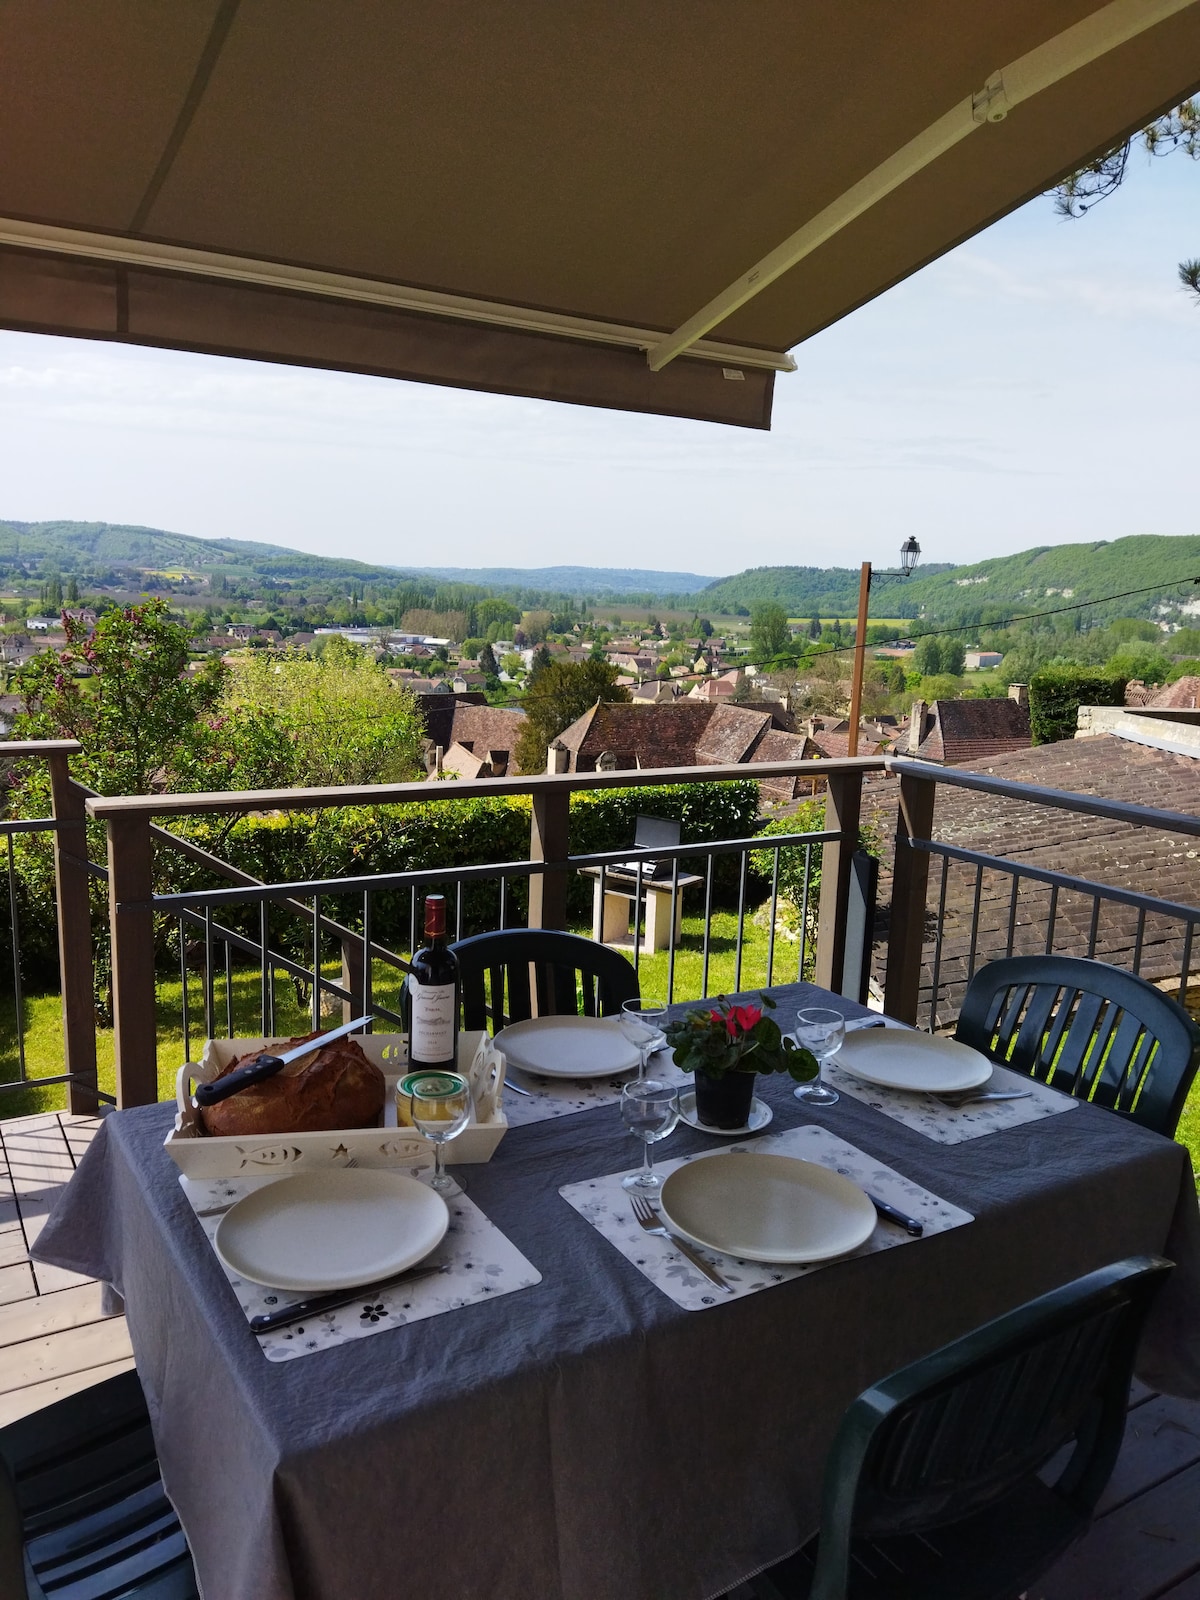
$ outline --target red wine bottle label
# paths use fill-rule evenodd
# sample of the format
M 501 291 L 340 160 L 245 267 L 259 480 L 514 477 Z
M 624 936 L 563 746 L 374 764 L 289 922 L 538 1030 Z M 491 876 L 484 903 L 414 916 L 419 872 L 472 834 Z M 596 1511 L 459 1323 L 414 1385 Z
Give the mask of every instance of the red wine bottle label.
M 454 983 L 442 985 L 424 985 L 413 983 L 410 988 L 411 1009 L 410 1020 L 410 1060 L 424 1064 L 454 1062 L 455 1038 L 456 987 Z

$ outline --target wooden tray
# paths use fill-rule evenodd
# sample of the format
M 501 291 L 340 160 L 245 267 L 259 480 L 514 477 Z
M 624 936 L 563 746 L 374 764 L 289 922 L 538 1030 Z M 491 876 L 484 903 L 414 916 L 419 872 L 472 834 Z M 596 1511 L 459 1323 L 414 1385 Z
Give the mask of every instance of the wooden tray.
M 411 1129 L 397 1125 L 395 1091 L 398 1080 L 408 1072 L 406 1035 L 377 1033 L 355 1036 L 365 1055 L 383 1070 L 388 1088 L 381 1123 L 375 1127 L 281 1135 L 211 1136 L 204 1134 L 191 1101 L 192 1083 L 212 1081 L 235 1057 L 266 1048 L 279 1040 L 246 1038 L 207 1040 L 200 1063 L 183 1063 L 176 1078 L 177 1112 L 174 1126 L 165 1141 L 165 1148 L 187 1178 L 204 1179 L 342 1166 L 350 1156 L 362 1167 L 411 1166 L 415 1161 L 432 1162 L 432 1144 Z M 447 1164 L 489 1161 L 508 1127 L 501 1100 L 506 1058 L 485 1032 L 466 1032 L 459 1035 L 458 1067 L 472 1081 L 477 1106 L 484 1107 L 484 1118 L 474 1115 L 468 1127 L 445 1147 Z

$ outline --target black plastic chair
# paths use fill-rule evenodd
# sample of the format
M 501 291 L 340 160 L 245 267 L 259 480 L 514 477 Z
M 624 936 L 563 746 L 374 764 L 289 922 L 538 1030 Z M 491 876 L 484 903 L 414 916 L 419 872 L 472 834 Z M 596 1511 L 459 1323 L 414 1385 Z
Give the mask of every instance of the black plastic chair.
M 17 1600 L 53 1600 L 61 1594 L 78 1600 L 197 1600 L 198 1592 L 191 1558 L 178 1519 L 163 1490 L 145 1399 L 136 1372 L 131 1370 L 66 1398 L 0 1429 L 0 1595 Z
M 842 1421 L 826 1469 L 820 1534 L 799 1552 L 749 1582 L 757 1600 L 1014 1600 L 1084 1532 L 1119 1453 L 1136 1348 L 1146 1313 L 1172 1263 L 1138 1256 L 1104 1268 L 1018 1308 L 887 1378 L 855 1399 Z
M 507 1024 L 532 1017 L 535 998 L 538 1015 L 607 1015 L 618 1013 L 624 1001 L 639 996 L 638 977 L 631 963 L 620 953 L 579 935 L 549 930 L 511 929 L 474 936 L 451 946 L 459 960 L 464 1028 L 471 1030 L 486 1029 L 490 1018 L 494 1033 Z
M 1200 1029 L 1178 1003 L 1136 975 L 1093 960 L 1053 955 L 996 960 L 977 971 L 967 988 L 955 1036 L 1015 1071 L 1027 1073 L 1061 1091 L 1123 1114 L 1168 1137 L 1172 1138 L 1200 1060 Z

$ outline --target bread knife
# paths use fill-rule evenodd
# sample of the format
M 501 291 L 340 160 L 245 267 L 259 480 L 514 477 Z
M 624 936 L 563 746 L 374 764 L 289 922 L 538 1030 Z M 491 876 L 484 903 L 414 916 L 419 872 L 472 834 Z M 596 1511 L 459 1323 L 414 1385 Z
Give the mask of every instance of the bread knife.
M 250 1086 L 274 1076 L 287 1064 L 321 1048 L 328 1043 L 367 1025 L 371 1018 L 361 1017 L 302 1043 L 278 1056 L 264 1051 L 255 1059 L 227 1075 L 209 1083 L 197 1084 L 193 1094 L 193 1106 L 202 1107 L 217 1103 Z

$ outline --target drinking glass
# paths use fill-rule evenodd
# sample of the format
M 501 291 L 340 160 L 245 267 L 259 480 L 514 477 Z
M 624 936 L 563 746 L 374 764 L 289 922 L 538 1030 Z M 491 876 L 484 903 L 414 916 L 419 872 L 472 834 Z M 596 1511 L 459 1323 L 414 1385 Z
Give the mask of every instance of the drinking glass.
M 644 1163 L 641 1171 L 629 1175 L 622 1180 L 625 1189 L 651 1197 L 658 1196 L 663 1182 L 653 1168 L 652 1145 L 668 1136 L 676 1125 L 679 1115 L 678 1092 L 676 1087 L 655 1079 L 640 1078 L 626 1084 L 622 1090 L 621 1117 L 627 1129 L 643 1140 L 645 1147 Z
M 466 1079 L 455 1073 L 426 1073 L 410 1080 L 412 1124 L 435 1146 L 435 1171 L 431 1186 L 444 1197 L 462 1192 L 466 1186 L 445 1174 L 443 1156 L 445 1144 L 464 1130 L 468 1125 L 471 1109 L 470 1085 Z
M 805 1008 L 797 1012 L 796 1043 L 811 1051 L 818 1061 L 817 1078 L 794 1089 L 795 1098 L 809 1105 L 828 1106 L 838 1102 L 840 1095 L 822 1080 L 822 1067 L 841 1049 L 845 1036 L 845 1020 L 842 1014 L 830 1008 Z
M 667 1004 L 659 999 L 632 998 L 622 1003 L 620 1023 L 624 1035 L 639 1052 L 639 1078 L 644 1078 L 649 1057 L 662 1035 L 662 1027 L 667 1015 Z

